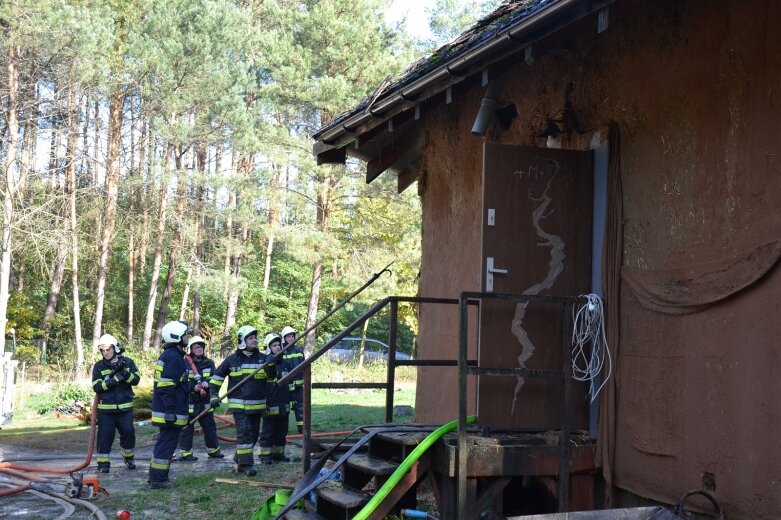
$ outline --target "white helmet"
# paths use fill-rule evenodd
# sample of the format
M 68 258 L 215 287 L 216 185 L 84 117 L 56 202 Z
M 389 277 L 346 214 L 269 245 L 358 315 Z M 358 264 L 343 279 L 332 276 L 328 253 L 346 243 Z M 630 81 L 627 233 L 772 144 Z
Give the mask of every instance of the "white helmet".
M 188 354 L 192 351 L 192 346 L 196 344 L 201 344 L 205 350 L 206 342 L 201 336 L 197 336 L 197 335 L 192 337 L 189 341 L 185 350 Z
M 181 344 L 184 336 L 190 332 L 189 325 L 183 321 L 173 321 L 166 324 L 161 331 L 163 342 L 167 344 L 172 343 Z
M 115 354 L 120 354 L 124 350 L 121 346 L 117 339 L 113 335 L 107 334 L 103 334 L 99 339 L 97 345 L 99 347 L 105 345 L 113 346 Z
M 265 336 L 264 341 L 264 345 L 265 343 L 266 347 L 270 348 L 271 343 L 275 342 L 276 341 L 281 343 L 282 341 L 282 337 L 278 334 L 274 333 L 270 333 Z
M 289 334 L 296 334 L 296 330 L 292 327 L 291 326 L 287 326 L 282 329 L 282 330 L 280 334 L 282 338 L 283 338 Z
M 247 346 L 245 342 L 247 337 L 253 335 L 253 334 L 257 336 L 257 330 L 253 327 L 248 325 L 244 325 L 239 329 L 237 333 L 238 347 L 239 350 L 244 350 Z

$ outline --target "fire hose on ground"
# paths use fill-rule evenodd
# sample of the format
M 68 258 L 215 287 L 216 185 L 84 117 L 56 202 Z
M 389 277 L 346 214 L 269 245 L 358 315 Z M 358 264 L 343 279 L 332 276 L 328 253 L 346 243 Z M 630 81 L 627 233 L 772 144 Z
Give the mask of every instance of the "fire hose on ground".
M 10 475 L 19 479 L 17 487 L 4 490 L 0 490 L 0 497 L 31 490 L 34 482 L 48 482 L 45 478 L 35 475 L 39 473 L 60 475 L 64 474 L 71 474 L 88 466 L 91 462 L 96 440 L 96 431 L 98 395 L 96 394 L 92 403 L 92 412 L 90 422 L 90 435 L 87 453 L 83 462 L 72 468 L 61 468 L 30 466 L 18 464 L 11 462 L 0 462 L 0 472 Z M 49 490 L 44 486 L 36 486 L 35 490 L 87 509 L 99 520 L 106 520 L 106 516 L 100 509 L 86 501 L 82 500 Z

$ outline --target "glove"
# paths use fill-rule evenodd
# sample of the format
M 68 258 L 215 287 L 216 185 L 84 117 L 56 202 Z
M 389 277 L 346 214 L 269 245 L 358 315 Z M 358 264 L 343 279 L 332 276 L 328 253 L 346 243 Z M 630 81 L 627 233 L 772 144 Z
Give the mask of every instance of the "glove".
M 104 380 L 105 385 L 110 389 L 116 387 L 119 381 L 113 376 L 111 375 L 106 375 L 103 380 Z
M 204 382 L 200 382 L 195 385 L 192 391 L 193 394 L 202 398 L 205 398 L 208 394 L 208 385 Z
M 126 374 L 123 372 L 118 372 L 112 377 L 115 379 L 117 383 L 124 381 L 126 378 Z
M 176 415 L 172 413 L 166 413 L 164 418 L 166 423 L 166 424 L 171 426 L 175 425 L 176 417 Z
M 212 409 L 216 409 L 219 406 L 220 402 L 219 397 L 217 396 L 212 396 L 210 400 L 210 406 Z
M 276 364 L 271 363 L 266 366 L 264 370 L 265 370 L 266 375 L 267 379 L 275 379 L 277 376 L 277 369 L 275 365 Z

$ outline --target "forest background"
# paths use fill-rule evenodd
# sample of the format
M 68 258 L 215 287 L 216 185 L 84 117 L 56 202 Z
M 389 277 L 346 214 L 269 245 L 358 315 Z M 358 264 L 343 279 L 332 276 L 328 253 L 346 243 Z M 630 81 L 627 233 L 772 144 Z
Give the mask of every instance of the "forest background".
M 384 276 L 305 339 L 308 354 L 386 295 L 416 295 L 420 253 L 420 207 L 414 188 L 397 195 L 394 178 L 384 175 L 367 186 L 359 164 L 317 165 L 311 153 L 311 134 L 438 44 L 455 36 L 499 1 L 438 0 L 428 12 L 432 38 L 426 41 L 409 36 L 402 25 L 390 26 L 383 15 L 387 2 L 370 0 L 7 0 L 0 2 L 0 170 L 3 207 L 0 282 L 0 350 L 29 365 L 58 365 L 60 374 L 85 375 L 96 356 L 96 341 L 101 334 L 112 333 L 132 352 L 155 356 L 163 323 L 184 318 L 217 349 L 230 347 L 237 326 L 250 323 L 263 334 L 291 325 L 301 332 L 391 261 L 392 276 Z M 415 308 L 401 309 L 398 348 L 414 354 Z M 363 334 L 387 339 L 388 320 L 378 315 Z

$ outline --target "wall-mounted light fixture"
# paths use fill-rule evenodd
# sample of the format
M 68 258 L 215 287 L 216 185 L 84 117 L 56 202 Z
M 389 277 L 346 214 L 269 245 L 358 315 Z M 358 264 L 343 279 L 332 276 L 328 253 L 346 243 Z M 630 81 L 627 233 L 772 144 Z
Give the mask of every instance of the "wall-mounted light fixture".
M 540 138 L 546 138 L 546 146 L 549 148 L 561 148 L 561 137 L 565 132 L 560 128 L 558 123 L 563 123 L 562 120 L 547 118 L 543 127 L 537 135 Z

